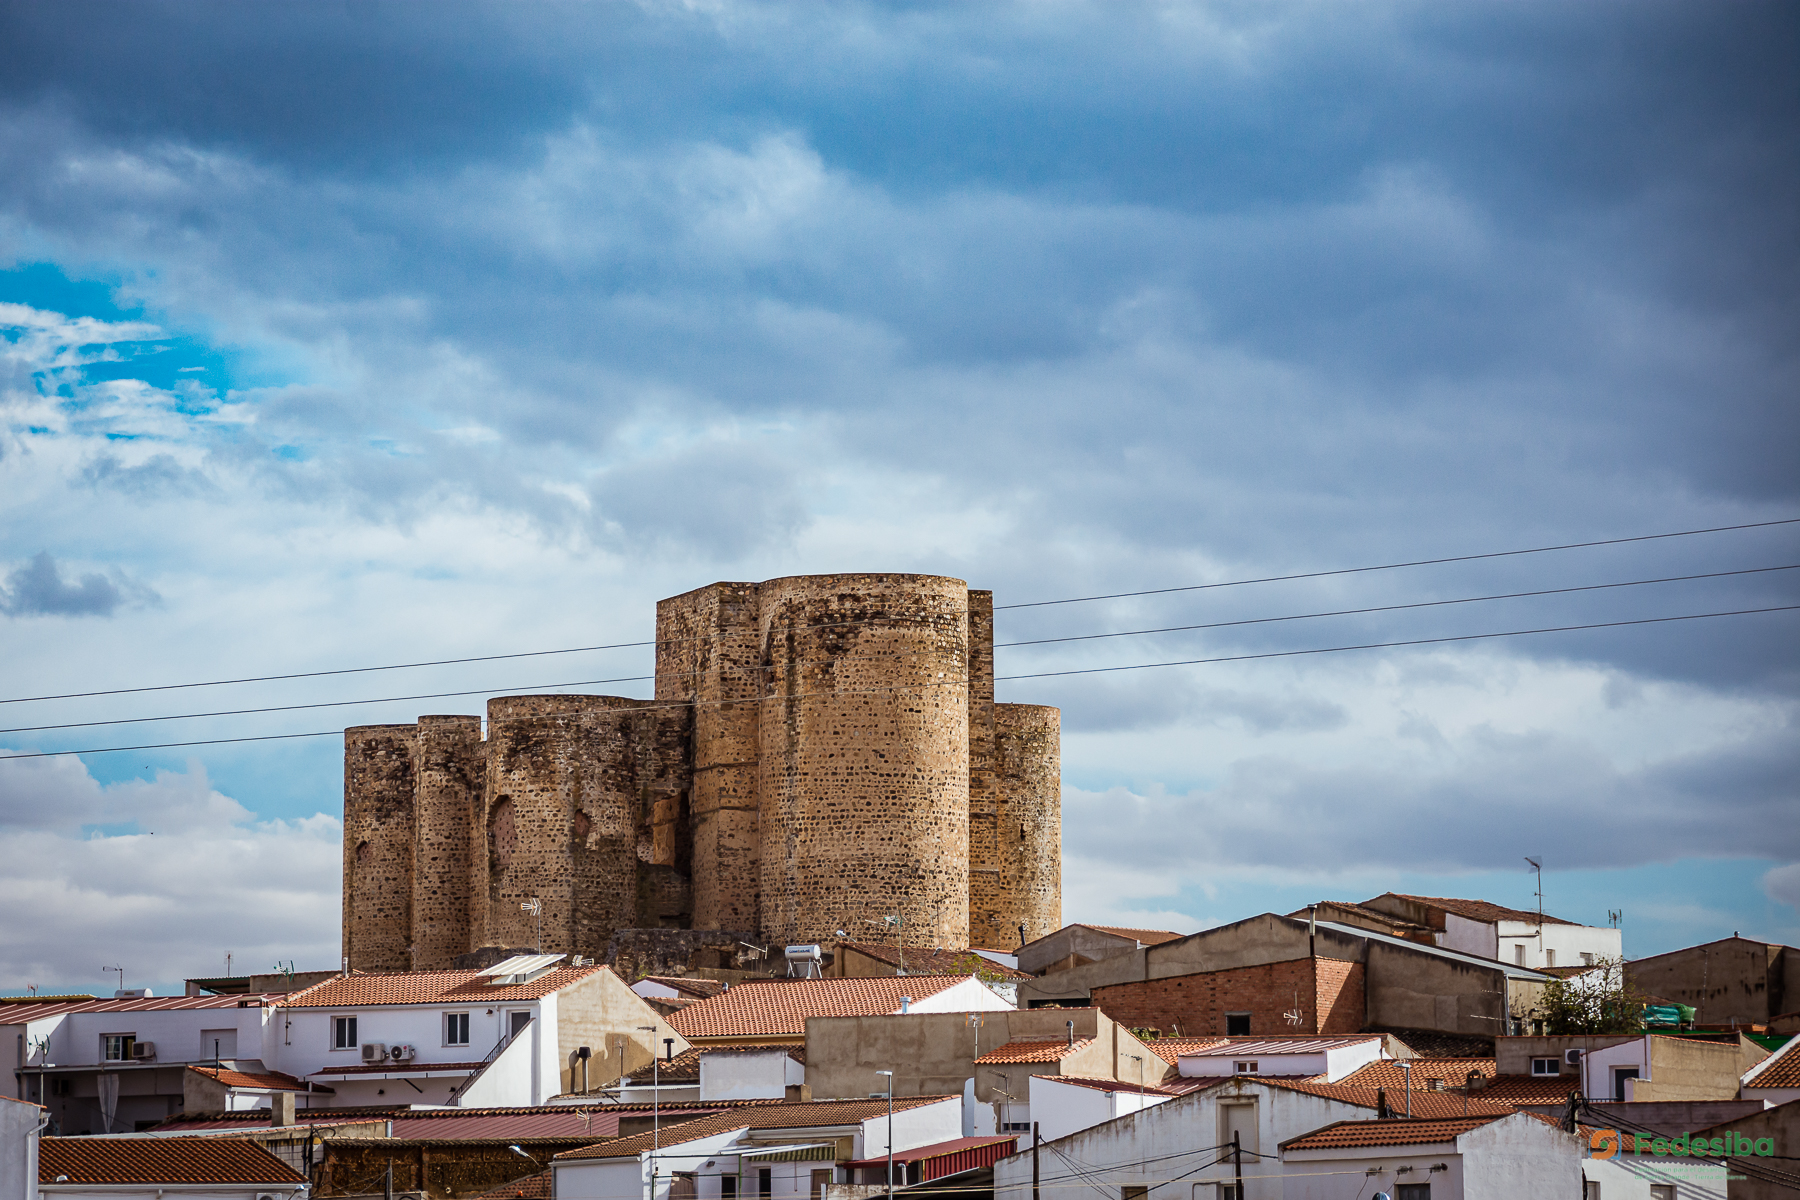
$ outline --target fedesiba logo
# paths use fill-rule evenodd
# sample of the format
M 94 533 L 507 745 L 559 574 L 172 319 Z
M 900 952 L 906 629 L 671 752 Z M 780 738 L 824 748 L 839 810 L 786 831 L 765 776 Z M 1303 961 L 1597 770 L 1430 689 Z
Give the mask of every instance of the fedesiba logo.
M 1647 1154 L 1657 1157 L 1771 1157 L 1775 1154 L 1773 1138 L 1752 1139 L 1736 1132 L 1708 1138 L 1699 1134 L 1682 1134 L 1673 1138 L 1636 1136 L 1632 1139 L 1631 1154 L 1635 1157 Z M 1601 1129 L 1591 1132 L 1589 1157 L 1600 1160 L 1613 1159 L 1621 1153 L 1624 1141 L 1618 1129 Z

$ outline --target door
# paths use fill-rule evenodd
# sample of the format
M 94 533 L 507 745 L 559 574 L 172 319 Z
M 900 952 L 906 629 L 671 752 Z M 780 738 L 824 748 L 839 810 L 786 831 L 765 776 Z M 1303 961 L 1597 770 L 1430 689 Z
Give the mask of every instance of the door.
M 1628 1098 L 1627 1080 L 1638 1078 L 1640 1068 L 1634 1067 L 1613 1068 L 1614 1100 L 1618 1102 L 1625 1102 Z
M 1255 1102 L 1247 1103 L 1221 1103 L 1219 1113 L 1221 1154 L 1225 1161 L 1220 1166 L 1236 1175 L 1237 1163 L 1233 1160 L 1231 1146 L 1235 1134 L 1242 1157 L 1243 1176 L 1258 1174 L 1258 1160 L 1254 1155 L 1259 1148 L 1257 1132 L 1257 1108 Z M 1250 1188 L 1247 1183 L 1244 1191 L 1249 1192 Z
M 758 1196 L 763 1200 L 769 1200 L 772 1194 L 772 1168 L 758 1168 L 757 1176 L 758 1182 Z
M 528 1026 L 531 1020 L 531 1013 L 527 1010 L 516 1010 L 508 1013 L 507 1037 L 509 1041 L 514 1038 Z
M 811 1188 L 810 1192 L 811 1200 L 823 1200 L 826 1187 L 832 1183 L 833 1169 L 812 1169 L 811 1174 Z

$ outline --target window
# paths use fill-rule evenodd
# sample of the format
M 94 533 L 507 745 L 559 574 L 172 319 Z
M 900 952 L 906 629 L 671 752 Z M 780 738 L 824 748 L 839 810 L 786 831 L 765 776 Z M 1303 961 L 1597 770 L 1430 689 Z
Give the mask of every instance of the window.
M 1238 1187 L 1234 1184 L 1222 1184 L 1217 1184 L 1217 1194 L 1218 1200 L 1242 1200 Z M 1196 1200 L 1200 1200 L 1197 1194 Z
M 1001 1132 L 1030 1132 L 1031 1124 L 1029 1121 L 1009 1121 L 1001 1123 L 1000 1128 Z
M 135 1044 L 135 1034 L 102 1034 L 102 1061 L 112 1062 L 131 1061 L 133 1054 L 133 1048 Z
M 1651 1200 L 1677 1200 L 1677 1184 L 1652 1184 L 1649 1189 Z
M 1536 1076 L 1552 1076 L 1560 1074 L 1560 1061 L 1554 1057 L 1538 1058 L 1531 1059 L 1531 1075 Z
M 1614 1090 L 1614 1101 L 1619 1102 L 1626 1102 L 1629 1098 L 1629 1087 L 1627 1081 L 1639 1078 L 1639 1067 L 1632 1067 L 1614 1068 L 1613 1074 Z
M 1595 1181 L 1584 1181 L 1584 1187 L 1583 1200 L 1601 1200 L 1601 1186 L 1599 1182 Z
M 1147 1200 L 1148 1192 L 1147 1186 L 1141 1185 L 1123 1185 L 1121 1189 L 1121 1200 Z
M 1556 964 L 1556 951 L 1553 949 L 1545 949 L 1545 965 L 1553 968 Z
M 721 1200 L 736 1200 L 738 1192 L 738 1178 L 734 1175 L 722 1175 L 720 1177 L 720 1194 Z
M 530 1024 L 532 1014 L 526 1010 L 518 1010 L 508 1013 L 508 1040 L 514 1038 Z
M 1582 952 L 1580 956 L 1583 965 L 1588 966 L 1594 965 L 1595 961 L 1595 954 L 1588 952 Z
M 758 1192 L 759 1196 L 765 1200 L 772 1196 L 772 1168 L 759 1168 L 757 1172 Z
M 1239 1060 L 1234 1063 L 1234 1074 L 1259 1073 L 1259 1064 L 1258 1060 Z
M 1515 965 L 1521 966 L 1525 965 L 1525 947 L 1523 943 L 1519 943 L 1514 946 L 1515 954 Z
M 358 1048 L 358 1022 L 355 1016 L 338 1016 L 332 1018 L 332 1029 L 333 1033 L 332 1048 L 336 1050 L 354 1050 Z
M 669 1193 L 670 1200 L 696 1200 L 698 1193 L 695 1173 L 678 1171 L 673 1173 Z
M 469 1027 L 470 1013 L 446 1013 L 445 1022 L 445 1044 L 449 1046 L 465 1046 L 469 1044 Z
M 1398 1184 L 1395 1189 L 1395 1200 L 1429 1200 L 1430 1194 L 1430 1183 L 1415 1183 L 1413 1184 Z
M 1226 1013 L 1226 1036 L 1249 1036 L 1251 1032 L 1251 1014 L 1247 1012 Z

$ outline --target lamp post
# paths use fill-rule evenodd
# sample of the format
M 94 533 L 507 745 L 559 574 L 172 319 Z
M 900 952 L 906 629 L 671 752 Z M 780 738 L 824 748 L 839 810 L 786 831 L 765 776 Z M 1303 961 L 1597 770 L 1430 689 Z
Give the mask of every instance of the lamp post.
M 657 1158 L 660 1147 L 659 1108 L 660 1093 L 659 1076 L 659 1061 L 654 1049 L 654 1039 L 651 1043 L 653 1074 L 653 1148 L 650 1162 L 651 1168 L 651 1200 L 654 1200 L 656 1184 Z M 636 1027 L 640 1031 L 652 1034 L 657 1033 L 657 1025 Z
M 894 1187 L 892 1130 L 893 1112 L 893 1070 L 878 1070 L 877 1074 L 886 1077 L 887 1085 L 887 1190 L 886 1194 L 891 1199 Z

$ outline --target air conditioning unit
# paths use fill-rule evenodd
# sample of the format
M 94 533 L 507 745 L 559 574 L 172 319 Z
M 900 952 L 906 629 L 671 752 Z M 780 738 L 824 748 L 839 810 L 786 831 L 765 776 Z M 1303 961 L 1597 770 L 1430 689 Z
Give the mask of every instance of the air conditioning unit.
M 1580 1049 L 1567 1049 L 1564 1053 L 1564 1061 L 1566 1065 L 1573 1066 L 1578 1066 L 1581 1062 L 1584 1051 Z
M 153 1042 L 143 1041 L 135 1041 L 132 1049 L 133 1059 L 142 1061 L 154 1059 L 155 1055 L 155 1046 Z
M 389 1057 L 396 1062 L 410 1062 L 415 1056 L 415 1048 L 410 1045 L 394 1045 L 389 1048 Z
M 361 1048 L 361 1058 L 366 1063 L 378 1063 L 386 1060 L 388 1049 L 387 1045 L 382 1043 L 362 1043 Z

